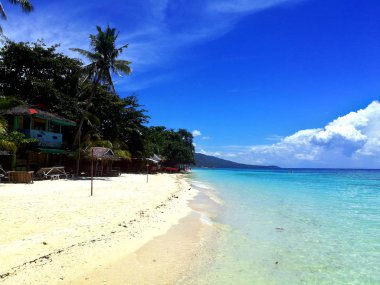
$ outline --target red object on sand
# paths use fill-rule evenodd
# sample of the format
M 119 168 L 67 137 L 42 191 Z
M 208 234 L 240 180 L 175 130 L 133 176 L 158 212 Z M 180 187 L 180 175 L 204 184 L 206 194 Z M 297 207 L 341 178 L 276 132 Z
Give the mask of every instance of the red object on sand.
M 30 114 L 33 115 L 38 113 L 39 112 L 35 109 L 30 108 L 29 111 Z

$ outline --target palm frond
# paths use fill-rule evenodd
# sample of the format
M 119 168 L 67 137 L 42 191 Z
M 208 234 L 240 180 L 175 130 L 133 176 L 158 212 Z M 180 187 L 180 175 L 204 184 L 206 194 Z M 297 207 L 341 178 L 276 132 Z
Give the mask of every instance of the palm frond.
M 23 12 L 29 12 L 33 11 L 34 7 L 32 5 L 29 0 L 8 0 L 9 2 L 13 4 L 18 5 L 21 7 Z
M 6 139 L 0 139 L 0 149 L 12 152 L 13 153 L 15 153 L 17 150 L 17 145 L 13 142 Z
M 4 9 L 2 5 L 2 3 L 0 3 L 0 17 L 5 20 L 7 19 L 7 16 Z
M 113 67 L 117 72 L 114 73 L 121 72 L 125 74 L 125 75 L 129 75 L 132 71 L 132 68 L 130 66 L 131 62 L 130 61 L 122 60 L 115 60 L 113 64 Z
M 77 48 L 70 48 L 70 50 L 77 52 L 83 56 L 87 58 L 92 61 L 94 61 L 98 60 L 98 58 L 96 54 L 83 49 Z
M 110 71 L 121 77 L 122 74 L 129 75 L 132 71 L 130 66 L 131 62 L 126 60 L 117 60 L 118 56 L 122 53 L 123 49 L 128 48 L 128 43 L 118 48 L 115 47 L 115 42 L 119 34 L 117 30 L 108 26 L 103 31 L 100 26 L 96 26 L 97 34 L 89 34 L 91 51 L 84 50 L 79 48 L 71 48 L 70 50 L 77 52 L 91 61 L 91 64 L 86 67 L 85 69 L 92 78 L 93 83 L 98 84 L 96 83 L 102 82 L 110 86 L 111 90 L 115 93 L 115 90 Z
M 128 44 L 126 44 L 122 46 L 117 49 L 118 53 L 121 54 L 122 54 L 123 50 L 124 49 L 128 48 Z
M 6 123 L 4 119 L 2 118 L 0 118 L 0 135 L 5 135 L 7 132 Z

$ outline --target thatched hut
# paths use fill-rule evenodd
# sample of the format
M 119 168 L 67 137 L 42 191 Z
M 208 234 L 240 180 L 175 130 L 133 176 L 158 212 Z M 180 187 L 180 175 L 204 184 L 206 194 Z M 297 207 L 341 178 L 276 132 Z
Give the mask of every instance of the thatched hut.
M 119 158 L 115 156 L 112 150 L 108 148 L 102 147 L 91 147 L 86 150 L 86 158 L 89 162 L 94 163 L 94 176 L 117 176 L 121 174 L 120 169 L 113 169 L 113 162 L 119 160 Z M 91 167 L 89 164 L 87 167 L 87 169 L 89 165 Z

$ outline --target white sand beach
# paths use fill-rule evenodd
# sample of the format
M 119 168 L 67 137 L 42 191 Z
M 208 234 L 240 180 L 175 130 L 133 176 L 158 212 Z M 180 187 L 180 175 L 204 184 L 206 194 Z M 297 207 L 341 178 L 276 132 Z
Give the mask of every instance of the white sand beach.
M 197 194 L 197 190 L 193 189 L 180 175 L 159 174 L 149 176 L 149 184 L 144 175 L 124 174 L 120 177 L 94 179 L 94 196 L 90 197 L 90 180 L 80 180 L 37 181 L 33 184 L 0 184 L 0 284 L 137 284 L 169 284 L 180 277 L 186 270 L 186 263 L 201 244 L 201 237 L 207 230 L 200 220 L 199 215 L 189 207 L 189 203 Z M 181 219 L 192 227 L 182 227 L 178 224 Z M 169 237 L 163 238 L 168 231 L 174 233 Z M 178 262 L 177 256 L 182 256 Z

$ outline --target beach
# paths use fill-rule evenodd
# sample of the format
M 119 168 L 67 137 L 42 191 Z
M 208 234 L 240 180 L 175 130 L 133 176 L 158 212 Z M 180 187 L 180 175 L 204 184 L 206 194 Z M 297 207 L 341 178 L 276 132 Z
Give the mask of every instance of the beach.
M 90 179 L 72 180 L 37 181 L 33 184 L 0 184 L 0 261 L 0 284 L 172 284 L 187 272 L 192 261 L 205 242 L 211 227 L 201 219 L 202 215 L 198 207 L 196 212 L 190 207 L 190 203 L 199 193 L 179 174 L 166 174 L 150 175 L 148 183 L 145 175 L 124 174 L 120 177 L 106 178 L 98 178 L 94 180 L 94 195 L 90 197 Z

